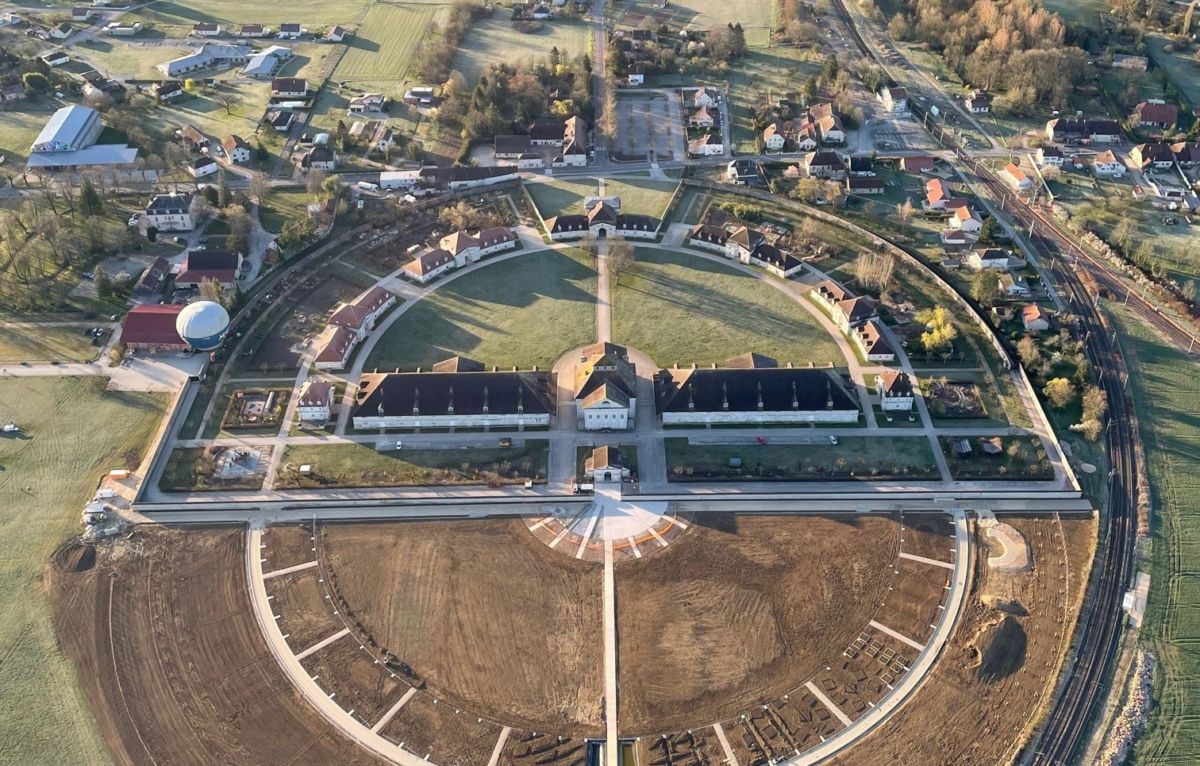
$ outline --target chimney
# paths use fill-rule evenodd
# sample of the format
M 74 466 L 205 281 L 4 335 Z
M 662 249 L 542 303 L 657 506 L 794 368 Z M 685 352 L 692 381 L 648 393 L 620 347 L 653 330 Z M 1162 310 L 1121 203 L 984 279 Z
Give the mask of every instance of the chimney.
M 826 382 L 827 390 L 827 395 L 826 406 L 827 410 L 833 410 L 834 404 L 832 394 L 831 383 L 827 378 Z
M 695 407 L 694 400 L 694 386 L 690 384 L 688 386 L 688 407 L 689 411 L 694 411 Z
M 793 395 L 792 410 L 799 410 L 799 405 L 796 384 L 794 380 L 792 383 L 792 391 Z
M 524 410 L 523 403 L 523 387 L 518 387 L 518 395 L 517 412 L 522 414 Z

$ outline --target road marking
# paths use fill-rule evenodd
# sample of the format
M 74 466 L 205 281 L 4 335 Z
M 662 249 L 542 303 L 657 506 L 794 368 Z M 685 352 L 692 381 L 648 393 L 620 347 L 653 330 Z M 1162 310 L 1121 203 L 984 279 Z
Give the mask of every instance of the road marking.
M 371 727 L 371 733 L 378 733 L 416 693 L 416 687 L 409 687 L 408 691 L 395 703 L 375 725 Z
M 955 565 L 951 563 L 919 556 L 912 554 L 901 552 L 899 555 L 900 558 L 941 567 L 948 569 L 953 570 Z
M 504 747 L 511 732 L 511 727 L 505 726 L 502 730 L 498 740 L 495 746 L 487 766 L 497 766 Z
M 812 681 L 807 681 L 805 686 L 818 700 L 823 705 L 841 721 L 844 726 L 851 726 L 852 720 L 817 687 Z
M 916 650 L 921 651 L 925 648 L 923 645 L 900 633 L 887 627 L 876 621 L 873 620 L 869 622 L 870 626 L 894 638 L 903 642 Z
M 715 723 L 713 727 L 719 741 L 726 755 L 726 763 L 730 766 L 740 766 L 725 733 L 720 723 Z
M 350 633 L 350 629 L 347 627 L 310 647 L 302 652 L 296 655 L 296 660 L 302 660 L 319 650 Z
M 569 528 L 565 526 L 552 541 L 547 545 L 552 549 L 556 547 L 569 532 Z
M 317 566 L 319 563 L 316 560 L 306 563 L 262 574 L 264 580 L 291 573 L 305 570 Z

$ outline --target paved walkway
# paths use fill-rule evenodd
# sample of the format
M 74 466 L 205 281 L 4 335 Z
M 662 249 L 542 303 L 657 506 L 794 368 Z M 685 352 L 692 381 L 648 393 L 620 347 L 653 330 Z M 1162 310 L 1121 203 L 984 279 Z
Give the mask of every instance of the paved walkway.
M 605 543 L 603 604 L 605 684 L 606 766 L 621 766 L 619 750 L 617 743 L 618 687 L 618 672 L 615 579 L 613 543 L 608 539 Z
M 597 336 L 598 342 L 612 342 L 612 294 L 611 275 L 609 270 L 608 243 L 606 239 L 600 239 L 597 245 L 597 259 L 598 281 L 596 310 L 597 320 Z

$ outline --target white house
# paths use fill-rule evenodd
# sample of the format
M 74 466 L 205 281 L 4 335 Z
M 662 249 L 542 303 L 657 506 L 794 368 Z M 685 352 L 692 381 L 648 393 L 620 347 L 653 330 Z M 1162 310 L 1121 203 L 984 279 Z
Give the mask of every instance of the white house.
M 713 113 L 708 107 L 702 107 L 689 117 L 689 125 L 693 127 L 703 127 L 710 128 L 714 126 L 715 121 Z
M 213 157 L 203 156 L 188 162 L 187 169 L 190 175 L 194 178 L 200 178 L 215 174 L 219 171 L 220 167 Z
M 707 107 L 711 107 L 715 105 L 715 100 L 705 87 L 700 87 L 697 91 L 693 99 L 693 104 L 695 108 Z
M 911 411 L 915 397 L 915 390 L 911 379 L 906 372 L 889 370 L 876 375 L 876 390 L 881 402 L 881 407 L 885 412 L 898 411 Z
M 348 114 L 352 115 L 381 112 L 385 101 L 384 95 L 379 93 L 371 93 L 362 95 L 351 100 L 348 104 L 347 110 Z
M 884 87 L 877 96 L 879 100 L 887 111 L 895 115 L 901 115 L 905 114 L 909 111 L 908 102 L 908 95 L 905 87 Z
M 968 235 L 977 236 L 982 231 L 983 221 L 970 205 L 966 204 L 957 208 L 954 214 L 949 220 L 949 225 L 952 229 L 956 229 Z
M 375 328 L 378 318 L 397 302 L 397 295 L 377 285 L 350 303 L 342 304 L 329 319 L 330 325 L 350 330 L 356 334 L 358 341 L 365 339 L 368 333 Z
M 88 7 L 74 7 L 72 10 L 72 20 L 78 22 L 87 22 L 92 18 L 94 11 Z
M 405 276 L 421 284 L 426 284 L 446 272 L 455 267 L 456 263 L 455 257 L 445 250 L 438 248 L 418 255 L 415 259 L 404 266 Z
M 1005 179 L 1012 188 L 1017 191 L 1025 191 L 1030 190 L 1033 186 L 1033 180 L 1015 163 L 1009 162 L 1001 172 Z
M 327 42 L 337 43 L 342 42 L 346 34 L 346 30 L 340 25 L 336 25 L 331 28 L 324 38 Z
M 193 25 L 192 33 L 197 36 L 212 37 L 221 35 L 223 31 L 222 25 L 215 23 L 201 22 Z
M 109 35 L 114 36 L 133 36 L 142 31 L 143 27 L 142 22 L 135 22 L 131 23 L 123 22 L 112 22 L 104 27 L 104 32 Z
M 1096 176 L 1112 177 L 1117 178 L 1123 177 L 1126 169 L 1124 163 L 1119 160 L 1111 150 L 1107 150 L 1095 156 L 1093 163 L 1093 170 Z
M 233 134 L 225 136 L 222 140 L 222 147 L 229 162 L 235 164 L 242 164 L 250 161 L 252 157 L 249 145 L 239 136 Z
M 784 148 L 785 140 L 782 127 L 779 123 L 773 122 L 764 129 L 762 138 L 764 148 L 768 151 L 779 152 Z
M 699 138 L 689 141 L 688 146 L 688 151 L 690 155 L 697 156 L 718 156 L 724 154 L 724 145 L 722 140 L 710 132 Z
M 582 348 L 579 362 L 574 369 L 574 398 L 576 402 L 576 417 L 582 421 L 585 430 L 624 430 L 635 424 L 637 403 L 636 396 L 637 381 L 635 365 L 629 361 L 627 349 L 616 344 L 601 342 Z
M 52 27 L 49 33 L 52 38 L 59 39 L 66 39 L 73 33 L 74 29 L 68 22 L 63 22 Z
M 314 360 L 314 365 L 318 370 L 335 371 L 344 369 L 359 341 L 359 337 L 355 331 L 345 328 L 329 325 L 317 341 L 317 347 L 321 349 Z
M 298 402 L 298 414 L 301 421 L 324 424 L 330 420 L 334 393 L 334 386 L 327 381 L 311 379 L 305 381 L 300 390 Z
M 516 238 L 512 231 L 502 226 L 482 231 L 476 238 L 465 231 L 454 232 L 442 238 L 439 244 L 441 249 L 451 254 L 455 260 L 455 266 L 460 268 L 478 261 L 484 256 L 516 247 Z
M 624 458 L 619 448 L 615 446 L 601 446 L 595 448 L 591 454 L 584 461 L 584 477 L 594 482 L 601 483 L 620 482 L 631 477 L 631 471 L 625 463 Z
M 964 261 L 967 267 L 977 271 L 985 269 L 1000 270 L 1008 270 L 1013 259 L 1010 252 L 999 248 L 982 248 L 974 250 L 967 255 Z
M 629 67 L 627 74 L 627 79 L 628 85 L 634 87 L 643 85 L 645 81 L 645 70 L 643 66 L 639 64 L 634 64 Z
M 195 228 L 194 213 L 197 198 L 191 192 L 182 194 L 163 194 L 154 196 L 145 209 L 147 227 L 155 227 L 159 232 L 180 231 L 190 231 Z
M 895 362 L 895 351 L 891 344 L 883 334 L 877 319 L 870 319 L 855 328 L 851 335 L 852 339 L 865 359 L 869 362 Z
M 1049 166 L 1062 167 L 1065 161 L 1065 156 L 1061 148 L 1055 145 L 1050 145 L 1041 147 L 1037 150 L 1036 157 L 1039 166 Z
M 1023 325 L 1025 330 L 1030 332 L 1041 331 L 1047 331 L 1050 327 L 1050 316 L 1039 304 L 1029 304 L 1024 307 L 1021 314 Z
M 999 285 L 1001 293 L 1005 296 L 1011 298 L 1030 298 L 1031 292 L 1024 278 L 1007 272 L 999 275 Z
M 306 31 L 301 24 L 295 23 L 286 23 L 280 25 L 280 30 L 278 34 L 278 39 L 298 39 Z

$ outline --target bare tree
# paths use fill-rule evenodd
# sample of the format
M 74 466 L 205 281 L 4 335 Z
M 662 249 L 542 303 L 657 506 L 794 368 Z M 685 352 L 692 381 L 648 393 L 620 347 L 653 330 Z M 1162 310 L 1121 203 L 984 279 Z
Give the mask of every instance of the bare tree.
M 911 197 L 895 206 L 895 215 L 902 227 L 907 227 L 911 221 L 913 216 L 913 207 Z
M 327 176 L 326 173 L 318 168 L 314 168 L 309 171 L 307 182 L 307 191 L 319 200 L 323 193 L 324 184 Z
M 257 201 L 261 205 L 264 201 L 271 188 L 269 182 L 263 173 L 259 172 L 255 172 L 250 175 L 247 190 L 249 196 Z
M 855 272 L 858 283 L 867 288 L 883 291 L 887 289 L 891 282 L 895 267 L 895 257 L 889 252 L 871 252 L 867 251 L 860 254 L 856 260 Z
M 635 252 L 633 246 L 627 241 L 618 236 L 608 240 L 607 259 L 608 271 L 614 284 L 619 284 L 621 277 L 631 269 L 635 262 Z
M 232 114 L 232 111 L 238 107 L 243 102 L 239 94 L 222 92 L 215 95 L 213 99 L 217 104 L 224 108 L 227 114 Z

